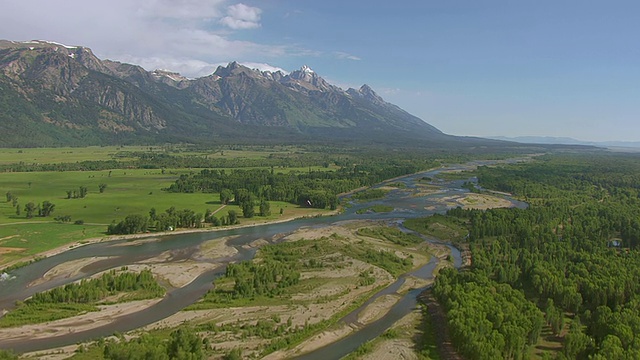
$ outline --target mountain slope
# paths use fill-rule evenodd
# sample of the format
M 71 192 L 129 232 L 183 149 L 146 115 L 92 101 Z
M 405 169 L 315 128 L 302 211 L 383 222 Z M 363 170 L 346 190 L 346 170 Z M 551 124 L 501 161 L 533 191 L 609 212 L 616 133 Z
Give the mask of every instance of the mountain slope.
M 208 76 L 196 79 L 187 79 L 178 74 L 160 70 L 149 72 L 138 66 L 97 58 L 90 49 L 41 41 L 15 42 L 0 40 L 0 146 L 46 146 L 127 143 L 240 141 L 283 142 L 341 140 L 358 141 L 403 142 L 407 140 L 429 144 L 458 143 L 475 143 L 479 141 L 449 136 L 396 106 L 385 102 L 368 85 L 345 91 L 328 83 L 307 66 L 287 74 L 280 72 L 262 72 L 233 62 Z

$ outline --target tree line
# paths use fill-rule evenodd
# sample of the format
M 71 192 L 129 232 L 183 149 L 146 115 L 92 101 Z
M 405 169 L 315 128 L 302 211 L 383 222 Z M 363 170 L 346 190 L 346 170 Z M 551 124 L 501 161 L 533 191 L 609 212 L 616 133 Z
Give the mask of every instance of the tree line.
M 425 169 L 426 164 L 434 164 L 429 162 L 403 162 L 388 160 L 377 164 L 367 162 L 356 164 L 345 164 L 337 170 L 323 171 L 291 172 L 287 173 L 277 172 L 273 169 L 236 169 L 228 171 L 224 170 L 205 169 L 196 174 L 184 174 L 165 190 L 172 192 L 182 192 L 186 193 L 203 192 L 226 194 L 234 193 L 236 200 L 242 201 L 251 195 L 257 199 L 269 201 L 283 201 L 307 207 L 336 209 L 338 203 L 337 194 L 347 192 L 360 187 L 373 185 L 387 179 L 416 172 Z M 229 196 L 221 197 L 221 201 L 229 200 Z
M 203 213 L 197 213 L 193 210 L 189 209 L 183 209 L 179 210 L 172 206 L 163 212 L 158 212 L 155 208 L 151 208 L 148 215 L 136 214 L 127 215 L 124 219 L 118 222 L 114 220 L 107 228 L 107 234 L 112 235 L 120 235 L 142 233 L 149 231 L 170 231 L 179 228 L 201 228 L 207 226 L 225 226 L 238 224 L 240 215 L 235 209 L 229 209 L 225 215 L 216 216 L 209 208 Z M 254 203 L 245 202 L 242 206 L 244 218 L 249 218 L 255 216 Z M 267 216 L 271 215 L 269 203 L 263 200 L 260 204 L 259 216 Z M 251 204 L 250 212 L 247 208 L 248 204 Z

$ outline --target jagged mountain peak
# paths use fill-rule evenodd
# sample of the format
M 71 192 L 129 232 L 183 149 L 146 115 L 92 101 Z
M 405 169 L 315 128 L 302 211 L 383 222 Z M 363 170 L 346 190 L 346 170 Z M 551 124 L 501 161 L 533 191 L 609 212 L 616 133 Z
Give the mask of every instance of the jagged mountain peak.
M 282 79 L 282 83 L 290 87 L 299 91 L 316 91 L 327 92 L 338 89 L 338 88 L 330 84 L 320 76 L 307 65 L 304 65 L 298 70 L 293 71 Z
M 248 75 L 254 77 L 262 77 L 266 74 L 269 78 L 271 73 L 267 71 L 263 72 L 258 69 L 253 69 L 249 67 L 239 63 L 236 61 L 232 61 L 226 66 L 219 66 L 213 74 L 223 78 L 227 77 L 241 74 Z
M 347 93 L 353 97 L 361 98 L 378 105 L 383 105 L 387 103 L 368 85 L 364 83 L 358 90 L 351 88 L 347 89 Z

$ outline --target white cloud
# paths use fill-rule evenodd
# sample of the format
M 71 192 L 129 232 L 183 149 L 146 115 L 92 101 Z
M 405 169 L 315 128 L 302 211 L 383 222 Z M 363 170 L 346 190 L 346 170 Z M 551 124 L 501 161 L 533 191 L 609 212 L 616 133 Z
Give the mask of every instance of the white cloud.
M 274 72 L 280 71 L 285 74 L 288 74 L 289 72 L 279 67 L 264 63 L 246 62 L 240 62 L 241 65 L 248 67 L 252 69 L 257 69 L 261 71 L 265 71 Z
M 46 0 L 6 1 L 0 13 L 0 38 L 19 41 L 38 39 L 89 47 L 101 58 L 137 64 L 150 71 L 159 68 L 179 72 L 188 78 L 211 74 L 218 64 L 246 60 L 245 64 L 253 64 L 263 70 L 278 70 L 269 64 L 282 59 L 288 60 L 293 57 L 310 58 L 325 56 L 342 56 L 347 59 L 352 55 L 345 53 L 335 54 L 321 52 L 302 45 L 289 43 L 277 43 L 267 44 L 239 38 L 236 34 L 244 29 L 261 28 L 262 9 L 240 3 L 236 0 L 118 0 L 102 1 L 68 0 L 57 2 Z
M 198 20 L 214 18 L 218 18 L 222 16 L 221 7 L 225 2 L 225 0 L 209 0 L 205 1 L 199 0 L 139 0 L 131 2 L 131 6 L 135 11 L 136 16 L 146 18 L 174 19 L 179 20 Z
M 349 60 L 360 61 L 361 59 L 361 58 L 354 55 L 349 54 L 344 52 L 334 52 L 335 56 L 339 59 L 344 59 Z
M 235 30 L 242 29 L 251 29 L 260 27 L 260 15 L 262 10 L 258 8 L 249 6 L 248 6 L 241 3 L 233 5 L 227 7 L 227 16 L 223 17 L 220 21 L 223 25 Z

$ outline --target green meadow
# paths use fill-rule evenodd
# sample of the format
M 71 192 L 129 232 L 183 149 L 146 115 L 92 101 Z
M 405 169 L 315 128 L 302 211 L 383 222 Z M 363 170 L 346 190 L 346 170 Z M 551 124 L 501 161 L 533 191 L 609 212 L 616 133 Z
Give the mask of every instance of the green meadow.
M 113 221 L 117 222 L 132 214 L 148 214 L 150 209 L 155 208 L 159 213 L 171 207 L 178 209 L 190 209 L 198 213 L 204 213 L 208 209 L 214 212 L 222 207 L 218 193 L 170 193 L 162 190 L 170 185 L 182 174 L 191 172 L 187 169 L 167 169 L 163 175 L 161 170 L 131 169 L 116 169 L 109 171 L 3 173 L 0 177 L 0 190 L 2 194 L 0 201 L 0 251 L 0 265 L 54 248 L 86 239 L 106 236 L 106 227 Z M 271 201 L 271 216 L 248 219 L 240 219 L 242 225 L 280 219 L 280 208 L 286 217 L 306 216 L 322 212 L 316 209 L 302 209 L 296 205 L 284 202 Z M 25 203 L 32 202 L 36 204 L 49 201 L 56 206 L 50 217 L 34 217 L 27 220 L 24 210 Z M 77 190 L 81 186 L 88 187 L 88 193 L 85 198 L 67 198 L 66 190 Z M 16 215 L 16 209 L 5 197 L 6 192 L 10 192 L 18 198 L 21 215 Z M 228 209 L 233 209 L 242 214 L 237 205 L 230 205 L 217 214 L 218 217 L 226 215 Z M 68 215 L 72 218 L 69 223 L 54 222 L 54 217 Z M 98 191 L 100 183 L 108 185 L 102 194 Z M 83 224 L 77 225 L 73 223 L 81 219 Z
M 207 209 L 215 212 L 222 207 L 218 193 L 170 193 L 162 190 L 174 182 L 180 175 L 198 172 L 202 169 L 181 168 L 177 169 L 118 169 L 93 171 L 4 172 L 0 174 L 0 265 L 31 256 L 51 249 L 91 238 L 106 237 L 107 226 L 113 221 L 119 222 L 131 214 L 147 215 L 152 207 L 158 212 L 162 212 L 169 208 L 190 209 L 197 213 L 205 213 Z M 50 164 L 105 160 L 124 160 L 133 159 L 136 152 L 178 154 L 182 156 L 195 156 L 255 159 L 267 158 L 275 153 L 280 154 L 290 153 L 296 149 L 288 148 L 273 148 L 206 150 L 200 151 L 185 147 L 175 147 L 114 146 L 110 147 L 10 149 L 0 149 L 0 165 L 20 163 L 31 164 Z M 312 216 L 322 211 L 311 209 L 303 209 L 291 203 L 271 201 L 271 216 L 248 219 L 239 218 L 243 225 L 275 220 L 286 217 Z M 42 204 L 46 200 L 56 205 L 51 216 L 27 218 L 25 208 L 26 203 Z M 305 172 L 311 170 L 331 170 L 320 166 L 277 168 L 275 172 Z M 80 187 L 87 187 L 87 195 L 83 198 L 67 198 L 67 191 L 79 193 Z M 221 217 L 232 209 L 242 213 L 237 205 L 229 205 L 215 216 Z M 16 197 L 20 212 L 19 216 L 12 201 L 6 201 L 7 192 Z M 59 216 L 69 216 L 71 221 L 63 223 L 53 219 Z M 107 185 L 103 192 L 99 191 L 101 184 Z

